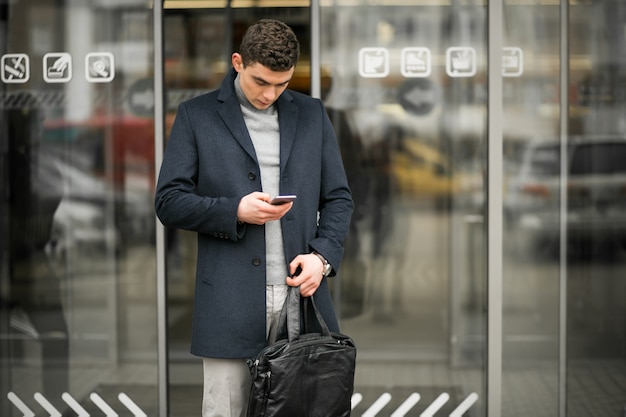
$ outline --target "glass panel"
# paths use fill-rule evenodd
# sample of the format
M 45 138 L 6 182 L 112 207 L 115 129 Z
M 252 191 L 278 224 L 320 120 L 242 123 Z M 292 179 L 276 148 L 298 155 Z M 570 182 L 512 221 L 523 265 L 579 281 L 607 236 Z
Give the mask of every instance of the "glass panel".
M 522 46 L 524 73 L 520 77 L 505 78 L 505 126 L 512 128 L 505 136 L 506 149 L 522 149 L 521 158 L 505 159 L 510 168 L 506 172 L 505 219 L 504 370 L 503 405 L 510 415 L 558 416 L 558 403 L 553 401 L 561 383 L 566 385 L 567 415 L 618 415 L 624 412 L 626 375 L 624 350 L 626 313 L 620 302 L 626 295 L 624 283 L 624 233 L 626 221 L 624 215 L 624 152 L 626 148 L 624 84 L 624 45 L 625 8 L 622 3 L 610 2 L 572 2 L 570 9 L 569 114 L 565 161 L 567 177 L 561 178 L 561 151 L 558 104 L 559 84 L 559 28 L 561 18 L 558 5 L 507 5 L 505 26 L 509 44 Z M 564 270 L 567 276 L 567 315 L 559 318 L 559 276 Z M 558 343 L 566 343 L 567 359 L 566 379 L 559 380 Z M 558 341 L 560 323 L 566 323 L 567 339 Z M 562 180 L 567 184 L 567 202 L 560 200 Z M 566 241 L 561 241 L 561 223 L 566 225 Z M 567 259 L 559 258 L 564 249 Z
M 483 214 L 486 123 L 486 8 L 478 2 L 453 2 L 435 6 L 407 6 L 402 2 L 387 2 L 377 7 L 368 2 L 322 2 L 322 72 L 330 78 L 322 95 L 332 117 L 340 142 L 357 207 L 340 276 L 335 281 L 343 331 L 353 337 L 358 345 L 355 416 L 382 404 L 380 415 L 390 415 L 406 401 L 408 416 L 439 409 L 437 416 L 467 409 L 471 415 L 485 415 L 485 358 L 486 322 Z
M 237 2 L 233 3 L 233 9 L 213 8 L 206 2 L 197 2 L 199 8 L 189 9 L 176 9 L 176 1 L 165 3 L 164 19 L 166 99 L 167 105 L 166 128 L 168 133 L 180 102 L 219 87 L 227 71 L 231 66 L 231 54 L 238 48 L 246 28 L 263 17 L 280 19 L 292 27 L 301 44 L 301 56 L 288 88 L 308 94 L 310 90 L 310 30 L 308 2 L 297 7 L 299 2 L 294 2 L 294 7 L 258 8 L 237 7 Z M 178 230 L 167 229 L 168 332 L 170 385 L 169 390 L 171 415 L 180 417 L 197 416 L 201 407 L 202 387 L 202 364 L 200 359 L 190 354 L 191 324 L 196 264 L 196 233 Z
M 568 416 L 601 415 L 623 415 L 626 411 L 626 310 L 623 303 L 626 297 L 626 154 L 626 41 L 624 36 L 626 25 L 626 4 L 620 1 L 572 2 L 570 9 L 570 112 L 569 165 L 567 217 L 568 251 L 567 272 L 567 402 Z
M 71 415 L 156 414 L 156 304 L 153 196 L 154 180 L 154 144 L 152 78 L 152 12 L 143 1 L 108 2 L 2 1 L 0 15 L 1 76 L 0 129 L 2 164 L 1 247 L 0 357 L 3 365 L 0 385 L 0 415 L 5 416 L 40 415 Z
M 561 23 L 558 3 L 550 4 L 509 1 L 504 9 L 503 77 L 503 182 L 505 186 L 504 202 L 503 259 L 503 362 L 502 407 L 508 416 L 558 416 L 559 368 L 559 231 L 560 190 L 559 71 L 559 27 Z

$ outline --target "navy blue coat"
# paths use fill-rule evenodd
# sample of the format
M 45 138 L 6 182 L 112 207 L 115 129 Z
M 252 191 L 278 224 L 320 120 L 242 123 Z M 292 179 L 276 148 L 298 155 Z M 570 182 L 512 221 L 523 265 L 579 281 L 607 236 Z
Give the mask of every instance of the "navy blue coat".
M 191 352 L 197 356 L 220 358 L 253 358 L 266 344 L 265 303 L 265 247 L 264 226 L 237 223 L 237 208 L 242 197 L 252 192 L 262 190 L 259 167 L 252 142 L 247 130 L 233 84 L 236 73 L 232 69 L 218 90 L 202 95 L 180 104 L 165 151 L 156 190 L 155 203 L 156 213 L 163 225 L 198 232 L 198 250 Z M 343 242 L 349 227 L 353 204 L 336 138 L 322 101 L 286 89 L 276 102 L 280 128 L 280 193 L 298 195 L 292 209 L 281 219 L 286 261 L 290 262 L 295 256 L 315 250 L 322 254 L 333 266 L 333 274 L 337 272 L 343 253 Z M 325 278 L 314 297 L 330 329 L 338 332 L 338 324 Z

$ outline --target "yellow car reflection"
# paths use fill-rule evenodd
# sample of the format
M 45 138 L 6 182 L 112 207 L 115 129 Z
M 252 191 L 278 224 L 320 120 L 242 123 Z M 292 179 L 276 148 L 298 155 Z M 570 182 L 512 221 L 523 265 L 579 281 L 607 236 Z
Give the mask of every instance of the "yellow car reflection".
M 414 139 L 408 139 L 402 141 L 392 155 L 392 164 L 394 178 L 399 190 L 405 195 L 418 198 L 433 199 L 438 203 L 448 203 L 451 197 L 459 189 L 459 181 L 452 173 L 450 166 L 445 156 L 438 150 L 432 146 Z

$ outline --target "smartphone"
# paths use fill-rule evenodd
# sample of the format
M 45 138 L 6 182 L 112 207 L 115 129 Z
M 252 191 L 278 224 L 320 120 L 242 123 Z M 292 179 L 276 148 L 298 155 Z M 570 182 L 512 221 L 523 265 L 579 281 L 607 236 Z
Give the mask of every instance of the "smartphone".
M 280 205 L 285 204 L 289 202 L 291 202 L 297 198 L 297 196 L 295 195 L 281 195 L 274 197 L 270 202 L 270 204 L 276 205 Z

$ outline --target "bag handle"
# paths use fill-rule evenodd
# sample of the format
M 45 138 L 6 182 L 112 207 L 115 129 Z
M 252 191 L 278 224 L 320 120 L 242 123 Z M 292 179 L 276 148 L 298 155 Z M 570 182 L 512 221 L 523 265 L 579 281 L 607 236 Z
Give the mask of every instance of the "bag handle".
M 300 334 L 300 315 L 301 297 L 299 287 L 289 287 L 287 297 L 280 314 L 277 329 L 278 335 L 284 335 L 286 330 L 287 337 L 290 342 L 296 341 Z M 330 331 L 315 303 L 313 297 L 302 297 L 304 301 L 304 326 L 305 334 L 310 328 L 308 321 L 308 305 L 311 304 L 317 320 L 322 330 L 322 334 L 329 335 Z M 278 338 L 270 336 L 269 343 L 273 343 Z
M 287 329 L 287 337 L 289 341 L 294 341 L 299 337 L 300 331 L 300 298 L 299 287 L 289 287 L 286 301 L 281 312 L 281 317 L 284 313 L 286 322 L 283 326 L 279 319 L 279 329 Z
M 302 300 L 304 300 L 304 310 L 303 314 L 305 323 L 305 333 L 308 333 L 310 328 L 308 321 L 308 305 L 311 304 L 317 320 L 322 330 L 322 335 L 330 335 L 330 331 L 321 314 L 316 305 L 313 297 L 306 297 Z

